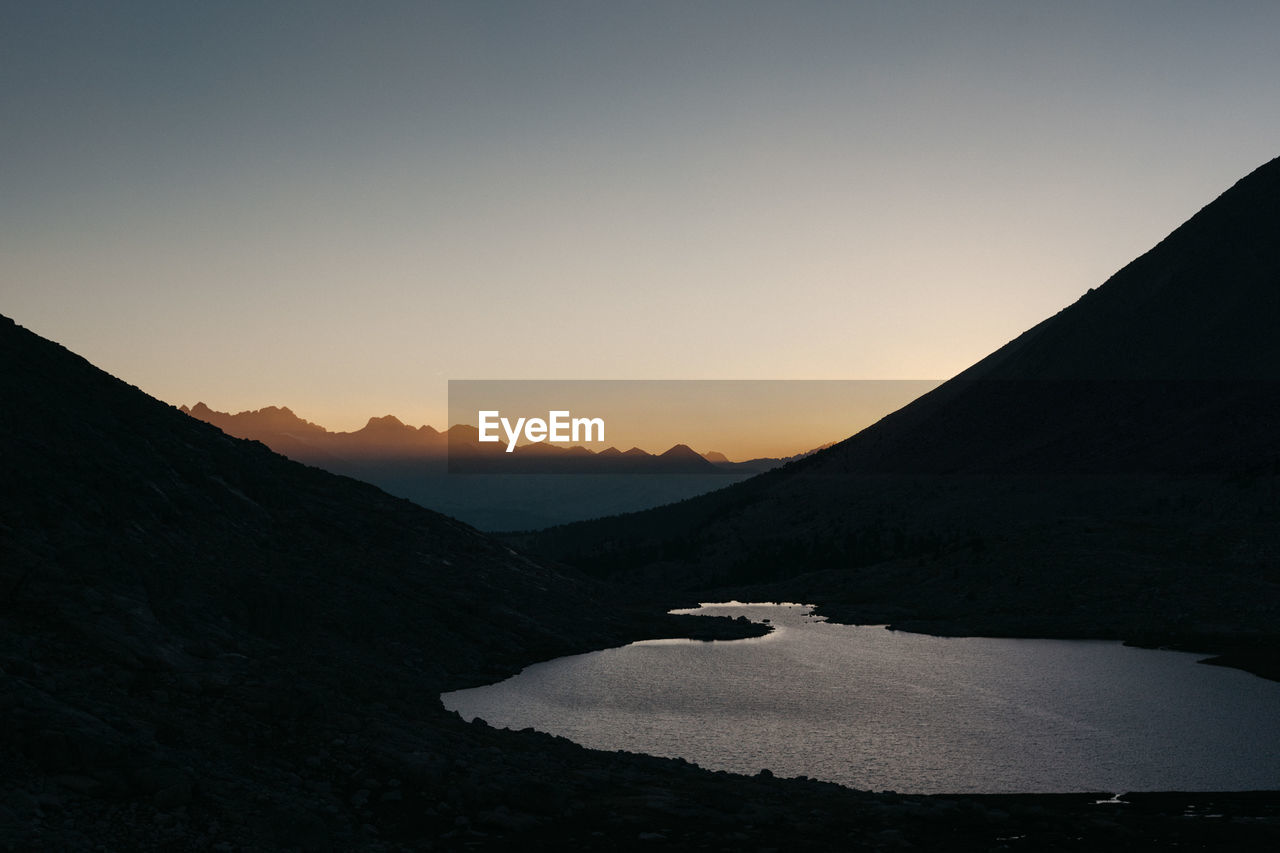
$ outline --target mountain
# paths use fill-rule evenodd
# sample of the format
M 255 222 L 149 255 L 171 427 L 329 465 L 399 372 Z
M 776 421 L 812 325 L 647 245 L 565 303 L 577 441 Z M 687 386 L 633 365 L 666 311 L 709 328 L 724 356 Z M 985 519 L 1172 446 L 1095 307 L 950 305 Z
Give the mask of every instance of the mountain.
M 661 505 L 703 493 L 782 463 L 767 459 L 712 465 L 700 457 L 663 458 L 638 449 L 627 457 L 614 447 L 598 453 L 582 447 L 561 448 L 545 444 L 526 445 L 507 455 L 503 444 L 480 444 L 477 427 L 458 424 L 441 433 L 429 425 L 415 428 L 390 415 L 372 418 L 359 430 L 348 433 L 332 432 L 297 416 L 288 408 L 271 407 L 234 414 L 212 410 L 202 402 L 179 409 L 236 437 L 258 440 L 291 459 L 371 483 L 393 494 L 451 515 L 485 530 L 526 530 Z M 448 459 L 458 463 L 450 474 Z
M 508 454 L 504 442 L 481 443 L 475 426 L 458 424 L 443 433 L 428 425 L 413 428 L 392 415 L 370 418 L 364 427 L 354 432 L 332 432 L 299 417 L 286 407 L 271 407 L 232 414 L 213 410 L 199 401 L 193 407 L 181 406 L 180 411 L 218 427 L 231 436 L 258 440 L 284 455 L 328 469 L 357 466 L 372 461 L 396 461 L 415 465 L 430 464 L 441 469 L 451 459 L 462 462 L 466 473 L 671 473 L 694 474 L 714 473 L 721 469 L 682 444 L 656 455 L 635 447 L 620 455 L 614 447 L 598 453 L 582 446 L 564 447 L 547 443 L 522 444 Z
M 232 436 L 260 441 L 274 450 L 295 459 L 325 468 L 362 461 L 404 458 L 439 461 L 444 459 L 448 451 L 447 436 L 428 426 L 417 428 L 406 425 L 393 415 L 370 418 L 364 427 L 354 432 L 331 432 L 319 425 L 302 419 L 289 408 L 272 406 L 234 414 L 213 410 L 201 401 L 192 406 L 180 406 L 179 410 L 207 423 L 212 424 Z
M 551 529 L 515 540 L 539 553 L 615 579 L 823 602 L 827 614 L 853 621 L 885 621 L 945 633 L 1116 637 L 1233 650 L 1274 648 L 1280 617 L 1280 371 L 1280 159 L 1251 173 L 1111 279 L 935 390 L 834 447 L 718 492 L 648 512 Z M 1278 673 L 1273 652 L 1259 666 Z
M 559 759 L 541 759 L 508 779 L 515 765 L 484 758 L 493 738 L 444 713 L 435 697 L 442 690 L 491 681 L 538 659 L 684 630 L 654 608 L 642 612 L 597 583 L 526 558 L 467 526 L 361 483 L 289 461 L 256 442 L 236 439 L 148 396 L 11 322 L 0 317 L 0 667 L 0 840 L 10 849 L 206 849 L 212 845 L 349 849 L 373 842 L 360 825 L 372 821 L 394 835 L 422 840 L 452 831 L 472 806 L 445 796 L 466 777 L 471 785 L 541 785 L 535 773 L 560 774 Z M 476 790 L 464 799 L 491 809 L 508 794 Z M 352 806 L 352 795 L 381 785 L 380 801 Z
M 279 433 L 306 436 L 315 436 L 326 433 L 323 427 L 300 418 L 290 408 L 272 406 L 257 410 L 241 412 L 234 415 L 213 410 L 202 402 L 198 402 L 192 407 L 180 406 L 180 410 L 206 422 L 213 424 L 229 434 L 241 437 L 251 437 L 255 434 L 274 434 Z

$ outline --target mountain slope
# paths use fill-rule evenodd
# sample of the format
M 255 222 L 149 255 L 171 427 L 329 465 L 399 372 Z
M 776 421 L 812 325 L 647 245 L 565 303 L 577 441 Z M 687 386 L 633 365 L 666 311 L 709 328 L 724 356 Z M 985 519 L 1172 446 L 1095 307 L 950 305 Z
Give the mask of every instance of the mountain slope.
M 0 847 L 9 849 L 205 849 L 217 842 L 258 848 L 351 849 L 376 840 L 360 835 L 362 822 L 420 839 L 450 833 L 469 808 L 492 808 L 517 785 L 537 786 L 581 751 L 532 753 L 520 771 L 485 756 L 497 737 L 442 712 L 439 691 L 498 679 L 535 660 L 681 630 L 670 616 L 641 614 L 596 583 L 534 562 L 462 524 L 365 485 L 289 461 L 255 442 L 233 439 L 113 378 L 73 354 L 0 317 L 0 688 Z M 406 786 L 378 804 L 351 797 L 392 777 Z M 468 791 L 449 802 L 446 790 Z
M 421 627 L 422 616 L 404 607 L 404 624 L 387 624 L 381 601 L 390 587 L 407 603 L 438 609 L 439 625 L 467 622 L 468 639 L 500 638 L 516 600 L 549 602 L 576 584 L 561 574 L 521 559 L 464 525 L 389 496 L 375 488 L 290 462 L 255 442 L 233 439 L 107 376 L 79 358 L 5 320 L 0 349 L 6 368 L 1 383 L 0 429 L 4 437 L 3 538 L 8 558 L 0 584 L 6 611 L 49 616 L 73 606 L 58 588 L 94 577 L 99 585 L 118 585 L 162 623 L 198 625 L 230 616 L 234 625 L 287 644 L 314 641 L 313 634 L 337 631 L 373 637 Z M 528 619 L 523 627 L 543 636 L 554 644 L 554 624 Z M 487 601 L 486 612 L 456 617 L 450 610 L 474 611 L 478 595 Z
M 833 448 L 719 492 L 644 513 L 557 528 L 517 540 L 540 553 L 613 577 L 703 589 L 756 585 L 753 594 L 820 600 L 826 613 L 853 619 L 892 620 L 942 631 L 1209 640 L 1219 645 L 1276 633 L 1280 600 L 1280 443 L 1280 243 L 1280 159 L 1258 169 L 1100 287 L 928 394 Z

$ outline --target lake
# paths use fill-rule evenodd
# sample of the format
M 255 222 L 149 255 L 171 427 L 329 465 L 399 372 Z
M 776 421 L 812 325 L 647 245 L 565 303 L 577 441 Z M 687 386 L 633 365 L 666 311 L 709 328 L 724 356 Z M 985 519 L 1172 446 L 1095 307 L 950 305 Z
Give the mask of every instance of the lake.
M 443 694 L 444 707 L 503 728 L 535 728 L 590 747 L 684 758 L 705 768 L 753 774 L 766 767 L 778 776 L 809 776 L 858 788 L 916 793 L 962 793 L 1280 789 L 1280 685 L 1237 670 L 1196 664 L 1204 655 L 1124 647 L 1119 642 L 937 637 L 825 622 L 800 604 L 745 604 L 734 602 L 679 612 L 767 619 L 776 629 L 766 637 L 731 641 L 655 640 L 536 664 L 498 684 Z

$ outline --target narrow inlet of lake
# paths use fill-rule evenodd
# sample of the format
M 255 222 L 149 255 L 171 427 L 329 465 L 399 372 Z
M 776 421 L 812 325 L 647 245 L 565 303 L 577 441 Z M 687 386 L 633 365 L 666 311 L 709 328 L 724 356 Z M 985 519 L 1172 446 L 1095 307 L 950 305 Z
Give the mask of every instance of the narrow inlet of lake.
M 752 774 L 766 767 L 779 776 L 807 776 L 862 789 L 922 793 L 967 793 L 1280 789 L 1280 685 L 1234 669 L 1197 665 L 1199 655 L 1124 647 L 1119 642 L 938 637 L 824 622 L 805 605 L 731 602 L 678 612 L 766 619 L 776 629 L 766 637 L 720 642 L 657 640 L 535 664 L 499 684 L 443 694 L 445 708 L 499 727 L 535 729 L 565 737 L 588 747 L 684 758 L 703 767 Z

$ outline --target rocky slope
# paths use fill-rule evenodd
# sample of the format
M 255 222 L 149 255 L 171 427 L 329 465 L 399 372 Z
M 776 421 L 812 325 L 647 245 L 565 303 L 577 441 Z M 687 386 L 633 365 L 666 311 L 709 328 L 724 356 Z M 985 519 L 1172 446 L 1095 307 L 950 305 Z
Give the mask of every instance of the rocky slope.
M 499 678 L 527 662 L 674 629 L 670 618 L 641 614 L 600 585 L 533 562 L 462 524 L 360 483 L 288 461 L 255 442 L 233 439 L 108 376 L 74 355 L 4 319 L 0 324 L 0 554 L 0 671 L 3 675 L 1 742 L 8 762 L 3 784 L 21 808 L 0 815 L 5 837 L 33 843 L 50 803 L 60 815 L 82 807 L 130 838 L 139 802 L 164 814 L 197 802 L 210 814 L 237 813 L 247 802 L 260 817 L 304 800 L 317 827 L 326 801 L 351 811 L 350 792 L 329 787 L 342 766 L 341 789 L 357 783 L 369 763 L 404 760 L 434 767 L 438 752 L 407 758 L 440 736 L 413 731 L 447 724 L 435 698 L 442 689 Z M 330 782 L 305 790 L 296 772 L 321 770 Z M 44 815 L 16 837 L 14 821 Z M 159 833 L 173 821 L 140 828 Z M 339 834 L 350 844 L 350 817 Z M 61 844 L 85 839 L 57 834 Z

